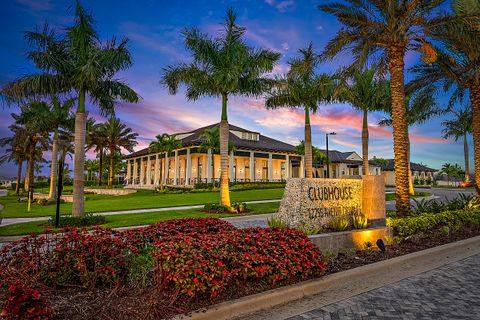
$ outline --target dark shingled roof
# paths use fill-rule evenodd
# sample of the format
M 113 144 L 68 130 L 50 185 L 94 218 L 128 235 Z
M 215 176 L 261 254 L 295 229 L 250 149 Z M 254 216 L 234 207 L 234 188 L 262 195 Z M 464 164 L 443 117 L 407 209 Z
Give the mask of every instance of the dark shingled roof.
M 410 166 L 412 171 L 416 171 L 420 172 L 424 171 L 425 172 L 434 172 L 438 171 L 438 170 L 419 164 L 411 162 L 410 161 Z M 385 159 L 389 162 L 388 165 L 380 165 L 382 171 L 394 171 L 394 159 Z
M 292 154 L 298 154 L 298 153 L 294 146 L 274 139 L 263 135 L 259 134 L 259 141 L 246 140 L 242 139 L 230 132 L 229 138 L 229 142 L 235 146 L 237 150 L 252 150 L 270 152 L 276 152 Z M 179 133 L 176 135 L 191 134 L 181 140 L 184 147 L 191 146 L 199 146 L 202 142 L 201 136 L 205 129 L 210 129 L 219 127 L 219 123 L 199 128 L 193 131 L 183 133 Z M 124 159 L 134 158 L 140 156 L 145 156 L 150 153 L 148 147 L 125 156 Z M 230 124 L 228 129 L 235 131 L 259 133 L 253 131 L 244 129 Z

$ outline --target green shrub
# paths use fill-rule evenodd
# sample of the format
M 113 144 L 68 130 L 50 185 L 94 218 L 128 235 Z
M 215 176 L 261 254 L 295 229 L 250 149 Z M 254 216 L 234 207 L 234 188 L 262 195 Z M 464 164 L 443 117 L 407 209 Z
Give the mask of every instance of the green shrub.
M 322 231 L 322 227 L 320 226 L 316 226 L 305 224 L 303 224 L 299 226 L 296 229 L 308 235 L 317 234 L 321 232 Z
M 415 178 L 414 179 L 413 184 L 415 185 L 419 185 L 419 178 L 417 177 Z
M 366 229 L 368 226 L 368 219 L 365 215 L 361 214 L 356 214 L 352 216 L 352 224 L 355 229 Z
M 105 216 L 98 215 L 94 215 L 88 212 L 85 216 L 80 216 L 76 217 L 68 215 L 66 216 L 64 215 L 60 216 L 59 227 L 81 227 L 98 225 L 106 223 L 106 219 Z M 49 224 L 51 225 L 55 225 L 55 219 L 50 217 Z
M 350 225 L 349 221 L 346 217 L 342 216 L 338 216 L 334 217 L 329 221 L 328 226 L 331 230 L 336 231 L 344 231 L 348 229 Z
M 431 185 L 432 184 L 432 180 L 430 176 L 428 176 L 425 181 L 427 185 Z
M 401 218 L 387 218 L 387 226 L 392 227 L 396 236 L 407 237 L 417 234 L 430 232 L 437 229 L 445 226 L 451 228 L 456 228 L 465 224 L 469 224 L 480 225 L 480 212 L 461 210 L 455 211 L 448 211 L 437 213 L 425 213 L 420 215 Z

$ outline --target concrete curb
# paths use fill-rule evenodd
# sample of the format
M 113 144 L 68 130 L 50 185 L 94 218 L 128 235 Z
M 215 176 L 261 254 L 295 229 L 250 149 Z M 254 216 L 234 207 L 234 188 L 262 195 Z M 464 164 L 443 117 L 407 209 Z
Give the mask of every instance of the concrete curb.
M 442 260 L 441 265 L 452 262 L 448 258 L 452 259 L 460 248 L 465 251 L 464 256 L 458 257 L 456 261 L 480 252 L 480 236 L 467 239 L 424 250 L 398 257 L 382 261 L 326 276 L 319 279 L 311 280 L 303 282 L 293 285 L 275 289 L 261 293 L 248 296 L 215 305 L 204 310 L 200 310 L 188 315 L 180 315 L 172 318 L 176 320 L 182 319 L 197 320 L 217 319 L 215 320 L 230 319 L 245 316 L 263 310 L 310 296 L 321 294 L 331 294 L 347 286 L 362 280 L 367 277 L 377 274 L 393 272 L 401 266 L 416 266 L 421 265 L 425 262 L 437 258 L 442 255 L 446 255 L 444 260 Z M 426 270 L 402 277 L 405 278 L 426 271 Z M 363 292 L 374 289 L 366 287 Z M 387 280 L 383 285 L 391 283 Z

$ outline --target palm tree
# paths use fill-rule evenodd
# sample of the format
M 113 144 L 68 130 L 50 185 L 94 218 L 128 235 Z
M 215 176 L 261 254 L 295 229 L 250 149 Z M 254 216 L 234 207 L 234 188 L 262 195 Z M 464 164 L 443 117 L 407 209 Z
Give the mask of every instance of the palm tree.
M 432 46 L 428 42 L 435 28 L 444 23 L 451 22 L 456 18 L 439 15 L 434 15 L 443 1 L 417 0 L 386 0 L 382 1 L 372 0 L 346 0 L 345 3 L 332 3 L 318 6 L 322 11 L 333 14 L 344 26 L 326 46 L 322 56 L 326 58 L 332 58 L 341 53 L 350 52 L 354 59 L 352 67 L 360 69 L 371 58 L 376 59 L 381 70 L 389 69 L 392 110 L 395 167 L 396 201 L 396 211 L 399 216 L 409 215 L 410 207 L 408 184 L 408 161 L 407 151 L 408 143 L 406 138 L 407 126 L 407 119 L 405 107 L 404 71 L 405 55 L 409 50 L 420 50 L 424 55 L 421 60 L 429 62 L 435 58 L 435 53 L 430 50 Z
M 306 178 L 312 178 L 312 141 L 311 134 L 310 113 L 317 112 L 319 104 L 330 101 L 333 97 L 335 85 L 333 78 L 325 74 L 316 75 L 315 69 L 319 62 L 318 56 L 314 52 L 312 42 L 304 49 L 300 49 L 299 52 L 301 57 L 292 59 L 288 62 L 290 69 L 287 75 L 277 80 L 275 86 L 268 95 L 266 99 L 265 105 L 267 109 L 274 109 L 286 107 L 293 108 L 303 108 L 305 112 L 305 132 L 304 136 L 305 146 Z
M 110 162 L 108 187 L 113 187 L 114 169 L 114 161 L 115 153 L 121 153 L 121 149 L 123 148 L 130 152 L 134 151 L 133 149 L 137 144 L 136 138 L 138 137 L 138 134 L 133 132 L 132 129 L 121 123 L 120 119 L 116 118 L 110 118 L 106 123 L 102 125 L 103 136 L 106 138 L 105 143 L 106 148 L 109 150 L 109 158 Z
M 442 114 L 444 111 L 437 104 L 430 90 L 421 90 L 414 93 L 410 83 L 407 87 L 407 93 L 405 99 L 406 107 L 407 129 L 406 135 L 407 145 L 407 157 L 408 179 L 409 195 L 415 195 L 411 173 L 411 147 L 409 133 L 409 127 L 423 124 L 433 117 Z M 392 119 L 391 104 L 387 104 L 387 108 L 383 110 L 390 116 L 379 121 L 379 126 L 392 126 Z
M 72 214 L 76 216 L 84 215 L 84 171 L 86 128 L 86 122 L 85 101 L 88 95 L 91 102 L 99 107 L 101 112 L 106 115 L 114 115 L 115 101 L 119 99 L 130 102 L 137 102 L 139 98 L 135 91 L 122 81 L 114 78 L 115 74 L 130 67 L 132 60 L 127 46 L 129 41 L 125 38 L 118 43 L 115 39 L 105 42 L 101 41 L 93 25 L 93 17 L 85 11 L 77 0 L 75 8 L 75 23 L 66 29 L 64 35 L 57 35 L 47 25 L 40 31 L 27 32 L 24 37 L 37 48 L 27 55 L 43 73 L 26 76 L 4 87 L 3 92 L 7 97 L 22 98 L 40 95 L 47 95 L 61 93 L 74 93 L 78 98 L 78 104 L 75 116 L 75 148 L 74 171 L 74 184 Z
M 163 152 L 165 153 L 165 161 L 163 173 L 161 183 L 161 188 L 163 191 L 163 186 L 167 183 L 167 179 L 169 179 L 170 157 L 171 152 L 177 149 L 181 148 L 182 144 L 181 141 L 176 138 L 176 135 L 171 135 L 165 133 L 156 136 L 156 140 L 151 142 L 149 147 L 150 151 L 158 153 Z
M 70 111 L 76 100 L 72 98 L 62 102 L 56 95 L 52 95 L 50 99 L 50 105 L 49 109 L 42 113 L 38 119 L 41 126 L 49 128 L 53 133 L 52 153 L 49 194 L 48 199 L 55 199 L 56 197 L 57 171 L 58 163 L 58 151 L 59 135 L 61 130 L 68 130 L 74 125 L 74 116 Z
M 356 109 L 363 113 L 362 138 L 362 146 L 363 168 L 364 175 L 369 175 L 369 154 L 368 149 L 369 143 L 368 112 L 383 110 L 387 108 L 389 92 L 388 87 L 389 83 L 378 76 L 378 71 L 376 66 L 372 66 L 371 68 L 367 68 L 363 71 L 355 70 L 350 78 L 343 81 L 339 87 L 339 92 L 338 97 L 341 102 L 346 102 L 352 105 Z
M 447 181 L 449 186 L 450 184 L 450 178 L 453 177 L 459 177 L 461 174 L 461 169 L 459 165 L 455 163 L 455 164 L 452 165 L 451 163 L 445 163 L 442 167 L 440 173 L 443 173 L 447 175 Z
M 465 173 L 465 182 L 468 183 L 470 179 L 469 178 L 469 153 L 468 148 L 467 135 L 472 132 L 472 115 L 469 108 L 465 108 L 453 112 L 454 118 L 442 122 L 443 130 L 442 129 L 443 137 L 446 139 L 453 137 L 456 143 L 459 138 L 463 137 L 464 149 Z
M 176 94 L 181 83 L 187 87 L 186 96 L 188 100 L 197 100 L 200 96 L 222 97 L 222 109 L 220 127 L 220 142 L 221 176 L 220 203 L 226 206 L 230 206 L 228 171 L 228 151 L 229 129 L 227 114 L 227 103 L 230 96 L 242 95 L 258 97 L 267 90 L 272 80 L 264 77 L 266 73 L 272 71 L 275 62 L 280 58 L 280 54 L 265 49 L 256 50 L 246 45 L 243 39 L 246 29 L 236 24 L 236 15 L 233 10 L 229 8 L 224 25 L 224 30 L 215 39 L 201 33 L 197 28 L 186 29 L 183 33 L 186 48 L 192 53 L 193 62 L 189 64 L 181 64 L 177 66 L 170 66 L 165 69 L 161 82 L 169 89 L 170 94 Z
M 17 166 L 17 178 L 15 192 L 16 195 L 19 195 L 22 172 L 23 163 L 27 158 L 26 150 L 24 144 L 27 138 L 27 131 L 23 128 L 19 127 L 18 130 L 12 130 L 13 135 L 14 136 L 0 139 L 0 147 L 6 147 L 4 156 L 0 156 L 0 164 L 7 162 L 14 162 Z
M 480 31 L 469 23 L 465 16 L 472 16 L 476 19 L 478 27 L 478 21 L 480 14 L 479 4 L 471 4 L 476 1 L 462 0 L 456 0 L 453 5 L 455 13 L 458 17 L 463 18 L 459 23 L 445 26 L 439 29 L 438 33 L 442 36 L 444 41 L 440 47 L 434 48 L 437 54 L 437 58 L 433 63 L 425 65 L 417 65 L 412 70 L 418 75 L 413 82 L 420 87 L 430 87 L 434 86 L 441 92 L 452 92 L 450 103 L 451 107 L 455 102 L 464 100 L 465 96 L 469 96 L 472 115 L 472 126 L 474 149 L 475 174 L 477 195 L 480 196 L 480 43 L 478 40 L 480 36 Z
M 204 130 L 204 132 L 199 136 L 202 141 L 200 145 L 199 149 L 204 152 L 211 150 L 212 154 L 212 159 L 211 163 L 213 175 L 214 178 L 215 176 L 215 162 L 213 158 L 213 154 L 220 151 L 220 135 L 219 128 L 214 128 L 208 129 L 208 128 Z M 213 180 L 213 185 L 215 188 L 215 180 Z
M 321 152 L 319 148 L 312 146 L 312 161 L 313 165 L 311 166 L 315 166 L 315 164 L 322 164 L 326 163 L 327 159 L 326 155 L 322 152 Z M 299 154 L 305 154 L 305 142 L 306 141 L 302 140 L 300 142 L 295 148 Z M 312 175 L 313 177 L 313 172 Z
M 87 172 L 87 181 L 92 181 L 93 172 L 97 170 L 98 170 L 98 161 L 96 160 L 87 159 L 85 162 L 85 168 Z
M 87 131 L 86 144 L 87 142 L 86 149 L 87 151 L 92 149 L 96 152 L 99 159 L 98 164 L 99 186 L 102 186 L 103 178 L 103 160 L 105 149 L 107 148 L 106 143 L 106 139 L 105 130 L 103 130 L 103 124 L 96 124 L 94 119 L 91 118 L 87 120 Z

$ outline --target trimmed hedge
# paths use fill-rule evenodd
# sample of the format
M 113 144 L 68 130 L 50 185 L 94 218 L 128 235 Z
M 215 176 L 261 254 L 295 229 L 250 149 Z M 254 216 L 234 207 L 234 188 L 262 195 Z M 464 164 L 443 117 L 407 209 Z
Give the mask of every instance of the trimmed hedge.
M 415 216 L 413 216 L 402 218 L 387 218 L 387 226 L 392 227 L 396 236 L 405 237 L 411 236 L 418 233 L 426 233 L 437 229 L 444 226 L 451 227 L 459 227 L 466 224 L 480 225 L 480 212 L 476 211 L 456 210 L 458 211 L 448 211 L 437 213 L 426 213 Z

